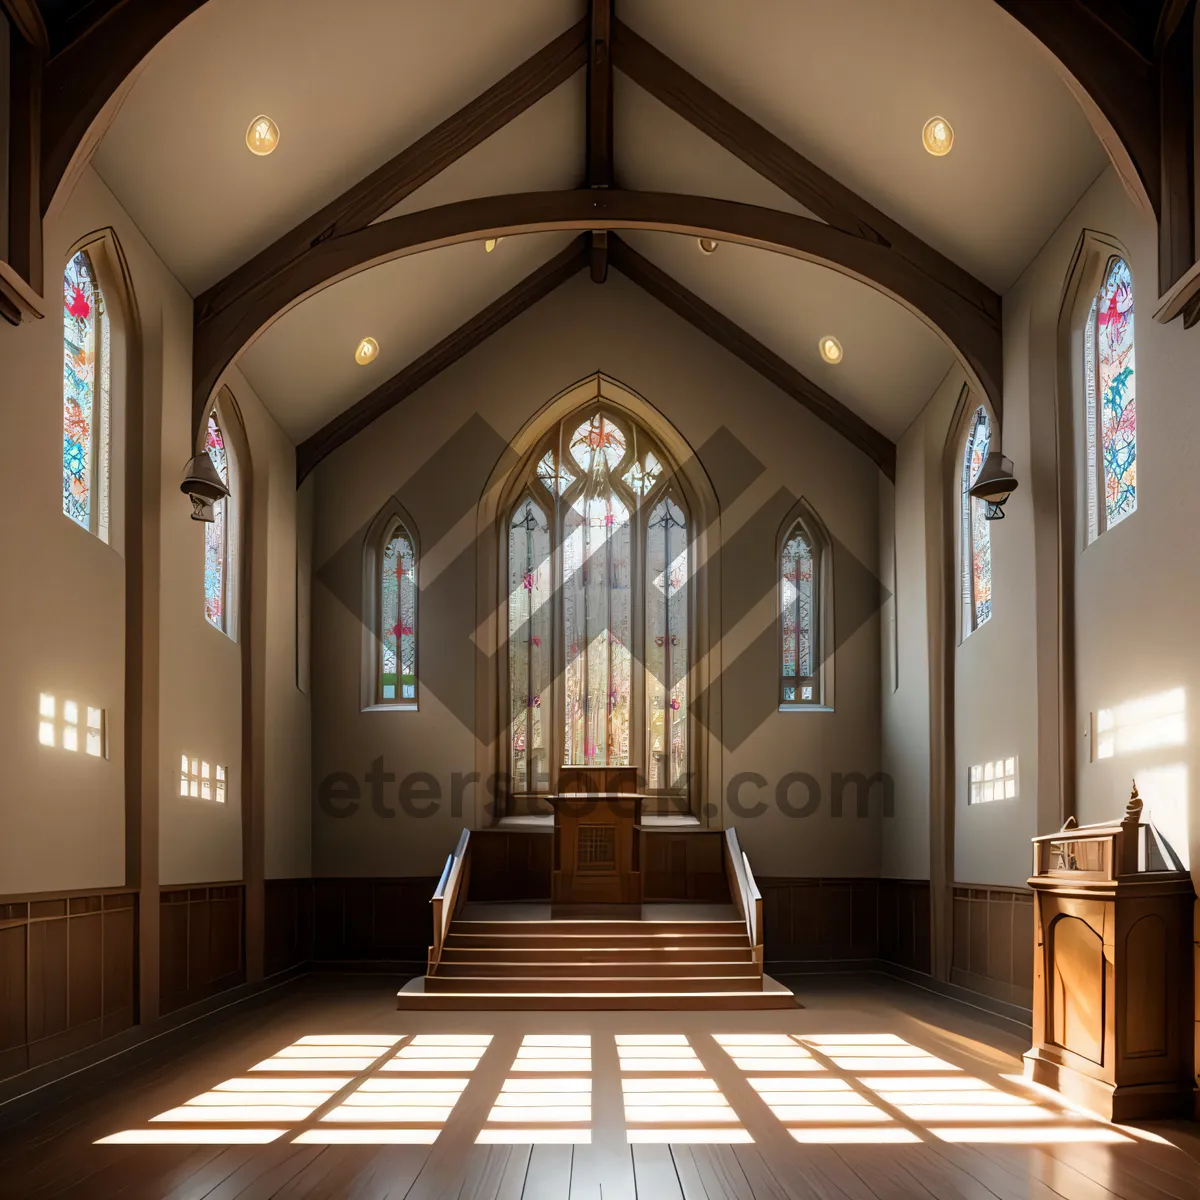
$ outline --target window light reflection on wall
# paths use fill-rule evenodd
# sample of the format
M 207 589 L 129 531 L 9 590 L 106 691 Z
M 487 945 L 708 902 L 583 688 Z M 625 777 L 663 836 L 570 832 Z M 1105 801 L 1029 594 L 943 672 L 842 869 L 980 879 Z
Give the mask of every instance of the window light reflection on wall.
M 1017 778 L 1017 760 L 1014 755 L 1006 758 L 972 766 L 970 770 L 968 803 L 973 805 L 1004 799 L 1013 799 L 1018 795 Z
M 68 699 L 62 701 L 61 708 L 53 695 L 42 693 L 39 697 L 39 718 L 38 739 L 40 744 L 49 747 L 59 747 L 70 752 L 78 752 L 82 749 L 91 757 L 106 757 L 105 714 L 103 709 L 89 705 L 81 706 L 77 701 Z
M 1160 747 L 1183 745 L 1186 740 L 1186 693 L 1184 688 L 1176 688 L 1096 711 L 1093 718 L 1092 757 L 1097 760 Z
M 226 768 L 220 764 L 210 765 L 207 761 L 189 757 L 185 753 L 181 758 L 179 796 L 210 800 L 224 804 L 226 799 Z

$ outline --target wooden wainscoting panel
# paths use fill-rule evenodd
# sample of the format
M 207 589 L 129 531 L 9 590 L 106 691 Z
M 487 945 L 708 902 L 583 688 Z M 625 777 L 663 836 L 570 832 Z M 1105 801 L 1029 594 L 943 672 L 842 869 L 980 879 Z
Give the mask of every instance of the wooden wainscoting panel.
M 432 939 L 431 897 L 438 881 L 433 877 L 397 877 L 393 878 L 318 879 L 313 881 L 313 962 L 375 961 L 380 962 L 425 962 Z
M 953 895 L 953 923 L 952 982 L 1022 1008 L 1030 1008 L 1032 1003 L 1034 944 L 1034 921 L 1033 894 L 1028 888 L 955 884 Z
M 135 894 L 115 891 L 21 898 L 13 896 L 0 901 L 0 1079 L 8 1077 L 89 1046 L 132 1025 L 135 970 L 133 947 L 136 924 Z
M 931 971 L 930 906 L 929 880 L 880 879 L 878 896 L 879 930 L 879 957 L 887 962 L 925 973 Z
M 471 837 L 471 871 L 469 883 L 469 899 L 476 901 L 549 901 L 551 896 L 553 830 L 539 831 L 499 828 L 473 831 Z
M 243 982 L 245 978 L 244 931 L 244 886 L 239 883 L 207 885 L 161 891 L 160 896 L 160 1011 L 165 1014 L 218 993 Z
M 879 881 L 872 878 L 836 879 L 808 879 L 769 877 L 757 880 L 763 896 L 765 960 L 769 964 L 874 959 L 878 954 L 877 910 Z
M 730 903 L 730 896 L 722 858 L 723 832 L 719 830 L 673 831 L 643 829 L 640 834 L 643 900 L 648 902 L 667 901 L 688 901 L 710 903 Z
M 303 964 L 311 959 L 313 954 L 313 881 L 309 879 L 267 879 L 264 885 L 264 966 L 266 975 L 270 976 Z

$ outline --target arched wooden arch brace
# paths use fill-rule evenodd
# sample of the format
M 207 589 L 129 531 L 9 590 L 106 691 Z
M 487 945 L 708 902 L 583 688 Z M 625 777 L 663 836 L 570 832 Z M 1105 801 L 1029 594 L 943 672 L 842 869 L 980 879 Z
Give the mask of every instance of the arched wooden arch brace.
M 580 189 L 575 191 L 522 193 L 473 199 L 403 215 L 315 244 L 308 252 L 216 311 L 198 311 L 194 342 L 193 409 L 197 422 L 224 373 L 244 348 L 283 314 L 310 295 L 357 272 L 406 255 L 470 241 L 535 232 L 640 229 L 707 237 L 764 249 L 829 266 L 892 296 L 937 331 L 958 355 L 969 375 L 999 412 L 1001 408 L 1002 346 L 999 296 L 955 288 L 935 278 L 881 242 L 861 238 L 815 219 L 736 202 L 683 194 Z

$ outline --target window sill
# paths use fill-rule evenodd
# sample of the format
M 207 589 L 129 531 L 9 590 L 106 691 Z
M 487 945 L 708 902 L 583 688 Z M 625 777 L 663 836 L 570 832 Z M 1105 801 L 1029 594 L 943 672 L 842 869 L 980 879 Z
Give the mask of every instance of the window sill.
M 796 704 L 785 703 L 779 705 L 778 711 L 783 712 L 802 712 L 833 713 L 835 708 L 828 706 L 813 704 L 796 703 Z
M 362 707 L 360 711 L 364 713 L 378 712 L 419 711 L 419 704 L 415 702 L 406 702 L 386 703 L 369 705 Z

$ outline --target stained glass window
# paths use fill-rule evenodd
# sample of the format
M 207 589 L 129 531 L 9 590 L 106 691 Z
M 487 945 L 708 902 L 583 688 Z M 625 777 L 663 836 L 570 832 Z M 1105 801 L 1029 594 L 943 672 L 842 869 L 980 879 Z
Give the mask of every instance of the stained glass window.
M 1085 361 L 1088 542 L 1136 510 L 1136 393 L 1133 290 L 1130 269 L 1124 260 L 1116 257 L 1109 262 L 1101 288 L 1093 300 L 1085 336 Z
M 206 618 L 214 627 L 232 635 L 232 600 L 231 557 L 232 553 L 231 498 L 227 497 L 214 503 L 214 521 L 205 524 L 205 560 L 204 581 Z M 224 434 L 215 411 L 209 417 L 205 449 L 218 474 L 227 487 L 233 488 L 230 455 Z
M 646 750 L 647 785 L 656 790 L 685 790 L 688 764 L 689 578 L 688 518 L 659 448 L 634 422 L 601 409 L 565 420 L 536 452 L 529 486 L 510 514 L 508 536 L 508 631 L 510 751 L 513 791 L 518 794 L 548 789 L 550 766 L 556 761 L 568 766 L 643 766 L 640 746 Z
M 814 541 L 802 523 L 797 522 L 784 540 L 780 563 L 781 663 L 780 702 L 784 704 L 819 704 L 821 700 L 819 682 L 817 636 L 817 573 L 818 557 L 814 550 Z
M 686 516 L 673 497 L 666 496 L 652 509 L 647 525 L 646 540 L 645 631 L 646 693 L 648 729 L 648 781 L 650 789 L 679 789 L 685 785 L 687 768 L 688 580 L 688 545 Z
M 64 345 L 63 512 L 72 519 L 107 542 L 109 535 L 109 499 L 111 443 L 109 326 L 106 308 L 90 255 L 81 249 L 69 262 L 64 272 Z
M 990 421 L 986 411 L 981 405 L 975 412 L 967 429 L 961 474 L 961 530 L 960 534 L 962 617 L 962 636 L 966 637 L 991 617 L 992 582 L 990 530 L 985 514 L 987 506 L 983 500 L 970 498 L 969 489 L 976 480 L 989 452 L 990 442 Z
M 385 703 L 413 703 L 417 700 L 416 647 L 416 564 L 413 538 L 398 520 L 391 527 L 386 537 L 380 562 L 379 635 L 381 647 L 378 700 Z
M 552 710 L 552 568 L 550 527 L 545 511 L 528 496 L 519 502 L 510 521 L 508 602 L 509 628 L 510 716 L 512 724 L 512 789 L 518 793 L 549 790 L 550 725 Z

